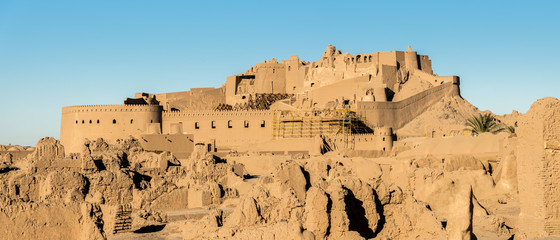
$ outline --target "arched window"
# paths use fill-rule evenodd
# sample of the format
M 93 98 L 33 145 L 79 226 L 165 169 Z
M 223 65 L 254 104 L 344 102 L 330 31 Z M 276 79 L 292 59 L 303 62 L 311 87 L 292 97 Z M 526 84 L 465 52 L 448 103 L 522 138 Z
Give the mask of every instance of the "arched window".
M 92 124 L 92 120 L 89 120 L 89 123 Z
M 78 124 L 78 120 L 76 120 L 76 124 Z
M 100 122 L 98 118 L 97 123 L 98 125 Z
M 195 122 L 195 123 L 194 127 L 195 125 L 195 129 L 199 129 L 199 122 Z
M 262 120 L 261 123 L 261 128 L 264 128 L 265 126 L 265 120 Z
M 86 123 L 84 122 L 86 121 L 82 120 L 82 124 Z
M 249 128 L 249 121 L 247 120 L 244 121 L 244 126 L 245 128 Z
M 215 129 L 216 128 L 215 121 L 212 121 L 211 124 L 211 128 Z
M 133 119 L 131 119 L 130 122 L 130 124 L 133 124 Z
M 113 124 L 116 124 L 116 119 L 113 119 Z
M 232 128 L 232 120 L 228 120 L 228 128 Z

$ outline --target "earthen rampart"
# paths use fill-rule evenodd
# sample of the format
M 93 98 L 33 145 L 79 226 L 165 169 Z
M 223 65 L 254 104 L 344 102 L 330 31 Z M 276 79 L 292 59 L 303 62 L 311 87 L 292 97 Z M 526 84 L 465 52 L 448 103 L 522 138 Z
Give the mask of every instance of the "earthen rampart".
M 363 120 L 371 127 L 390 127 L 394 129 L 397 129 L 402 127 L 423 112 L 430 106 L 439 100 L 444 96 L 459 96 L 459 77 L 454 76 L 452 82 L 443 83 L 440 85 L 429 89 L 398 102 L 358 102 L 358 110 Z

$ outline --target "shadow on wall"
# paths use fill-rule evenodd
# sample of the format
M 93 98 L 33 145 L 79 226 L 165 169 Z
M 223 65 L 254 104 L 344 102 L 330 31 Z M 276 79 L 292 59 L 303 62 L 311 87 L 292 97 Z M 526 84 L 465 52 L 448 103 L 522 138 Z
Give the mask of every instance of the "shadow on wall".
M 350 189 L 345 188 L 346 191 L 348 191 L 348 195 L 346 195 L 344 200 L 346 205 L 346 212 L 348 213 L 349 223 L 349 230 L 353 231 L 357 231 L 362 237 L 367 238 L 372 238 L 376 236 L 373 230 L 369 228 L 369 222 L 365 215 L 367 214 L 364 208 L 362 200 L 357 199 L 353 193 Z
M 150 225 L 142 227 L 134 231 L 134 233 L 147 233 L 158 232 L 164 229 L 166 225 L 164 224 L 162 225 Z

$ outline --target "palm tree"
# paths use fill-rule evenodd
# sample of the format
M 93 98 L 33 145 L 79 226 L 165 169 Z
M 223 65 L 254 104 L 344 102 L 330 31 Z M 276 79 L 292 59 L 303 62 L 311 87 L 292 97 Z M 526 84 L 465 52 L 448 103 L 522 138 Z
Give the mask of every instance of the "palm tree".
M 506 126 L 505 130 L 511 134 L 515 134 L 515 126 Z
M 467 128 L 464 130 L 468 130 L 470 131 L 475 135 L 486 132 L 489 132 L 494 134 L 503 131 L 504 129 L 501 124 L 498 124 L 494 116 L 489 113 L 485 113 L 484 115 L 482 114 L 475 115 L 468 119 L 467 120 Z

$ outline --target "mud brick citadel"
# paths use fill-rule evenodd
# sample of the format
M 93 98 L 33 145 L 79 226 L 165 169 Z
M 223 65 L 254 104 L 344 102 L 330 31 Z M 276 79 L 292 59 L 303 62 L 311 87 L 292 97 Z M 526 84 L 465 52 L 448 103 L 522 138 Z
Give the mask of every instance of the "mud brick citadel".
M 193 143 L 205 143 L 214 151 L 226 151 L 251 147 L 260 151 L 311 152 L 321 151 L 315 142 L 330 141 L 338 147 L 359 150 L 390 150 L 394 140 L 407 138 L 406 134 L 400 134 L 399 129 L 419 115 L 444 96 L 459 96 L 459 76 L 439 76 L 433 73 L 431 61 L 427 55 L 419 55 L 409 47 L 407 51 L 390 51 L 351 55 L 329 45 L 318 61 L 314 62 L 301 61 L 296 55 L 279 62 L 275 59 L 258 63 L 242 74 L 227 77 L 225 84 L 219 88 L 201 88 L 183 92 L 155 94 L 147 93 L 138 93 L 132 98 L 125 100 L 123 105 L 94 105 L 65 107 L 62 111 L 61 141 L 68 153 L 80 152 L 83 140 L 101 138 L 111 141 L 132 136 L 143 140 L 143 145 L 146 149 L 191 151 Z
M 35 147 L 0 146 L 0 238 L 13 239 L 274 239 L 278 240 L 349 239 L 547 239 L 560 236 L 560 100 L 550 97 L 537 100 L 528 112 L 497 115 L 480 110 L 461 97 L 459 76 L 440 76 L 433 72 L 430 58 L 411 50 L 355 54 L 343 53 L 330 44 L 317 62 L 301 61 L 297 55 L 279 62 L 275 59 L 258 63 L 243 73 L 227 77 L 220 88 L 197 88 L 182 92 L 160 93 L 136 93 L 134 97 L 125 99 L 122 105 L 92 105 L 63 107 L 59 140 L 49 137 L 41 138 Z

